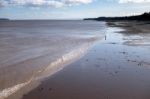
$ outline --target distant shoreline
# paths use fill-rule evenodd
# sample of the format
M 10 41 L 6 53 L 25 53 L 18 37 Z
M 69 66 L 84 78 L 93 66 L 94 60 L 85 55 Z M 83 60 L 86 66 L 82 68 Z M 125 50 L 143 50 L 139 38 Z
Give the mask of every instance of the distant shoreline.
M 0 18 L 0 21 L 80 21 L 84 19 L 80 18 L 82 19 L 14 19 L 4 18 Z
M 150 21 L 150 12 L 148 13 L 144 13 L 140 15 L 133 16 L 129 16 L 117 17 L 105 17 L 91 18 L 86 18 L 82 20 L 90 20 L 103 21 Z
M 11 19 L 5 18 L 0 18 L 0 21 L 9 21 Z

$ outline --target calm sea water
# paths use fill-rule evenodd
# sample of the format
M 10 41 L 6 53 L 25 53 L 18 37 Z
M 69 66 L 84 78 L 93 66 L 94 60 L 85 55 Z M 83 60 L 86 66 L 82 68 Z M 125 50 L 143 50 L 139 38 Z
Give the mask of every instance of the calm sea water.
M 20 21 L 6 21 L 0 22 L 0 99 L 3 99 L 17 91 L 21 88 L 40 77 L 44 72 L 48 72 L 45 74 L 51 75 L 55 73 L 63 68 L 62 64 L 64 64 L 75 59 L 79 57 L 85 52 L 86 52 L 91 45 L 97 40 L 102 38 L 103 37 L 106 30 L 106 27 L 105 22 L 89 21 L 57 21 L 43 20 L 45 21 L 39 20 L 40 21 L 32 20 L 28 20 L 24 21 L 18 20 Z
M 150 51 L 150 33 L 135 33 L 137 32 L 131 33 L 123 32 L 124 30 L 118 27 L 107 27 L 105 34 L 105 39 L 101 40 L 92 46 L 92 47 L 85 56 L 67 66 L 62 70 L 53 76 L 45 80 L 36 88 L 28 93 L 29 94 L 24 95 L 23 99 L 43 99 L 43 97 L 46 99 L 61 99 L 70 99 L 70 97 L 76 99 L 150 99 L 149 91 L 150 89 Z M 42 87 L 43 91 L 39 91 Z M 48 91 L 49 89 L 50 87 L 50 91 Z

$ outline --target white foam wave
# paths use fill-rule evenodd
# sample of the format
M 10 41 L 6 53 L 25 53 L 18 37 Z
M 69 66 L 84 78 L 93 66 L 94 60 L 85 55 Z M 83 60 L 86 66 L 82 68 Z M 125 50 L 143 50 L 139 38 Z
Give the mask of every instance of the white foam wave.
M 24 83 L 18 84 L 14 86 L 7 88 L 1 91 L 0 92 L 0 99 L 5 99 L 6 98 L 17 91 L 31 82 L 31 80 L 29 81 Z
M 77 59 L 82 55 L 88 50 L 90 44 L 86 44 L 82 46 L 66 54 L 59 58 L 55 61 L 49 64 L 51 65 L 47 66 L 48 67 L 43 70 L 44 71 L 39 71 L 43 73 L 39 75 L 41 76 L 37 76 L 36 80 L 37 79 L 40 79 L 44 77 L 42 76 L 47 77 L 48 77 L 63 69 L 65 66 L 65 64 L 71 63 L 73 61 Z
M 0 99 L 4 99 L 13 94 L 22 88 L 27 85 L 32 81 L 34 80 L 38 80 L 44 77 L 46 77 L 50 76 L 63 69 L 64 67 L 64 65 L 62 65 L 74 59 L 76 59 L 88 50 L 89 46 L 89 44 L 88 44 L 86 45 L 85 45 L 64 55 L 60 58 L 59 58 L 55 61 L 51 63 L 48 67 L 41 71 L 38 71 L 38 75 L 37 75 L 31 79 L 27 82 L 19 84 L 16 85 L 5 89 L 1 91 L 0 92 Z

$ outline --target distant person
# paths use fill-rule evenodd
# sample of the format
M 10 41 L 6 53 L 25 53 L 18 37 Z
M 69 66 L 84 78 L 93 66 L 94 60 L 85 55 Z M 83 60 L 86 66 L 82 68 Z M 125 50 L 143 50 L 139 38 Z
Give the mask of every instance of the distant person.
M 105 40 L 107 40 L 107 36 L 105 34 Z

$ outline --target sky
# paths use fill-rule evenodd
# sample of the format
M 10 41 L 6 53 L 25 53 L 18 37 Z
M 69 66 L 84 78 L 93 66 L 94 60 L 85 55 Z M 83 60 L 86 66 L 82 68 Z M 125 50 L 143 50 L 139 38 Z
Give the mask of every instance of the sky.
M 108 16 L 124 16 L 140 14 L 146 12 L 150 12 L 150 0 L 0 0 L 0 18 L 19 19 L 77 19 L 93 17 Z

